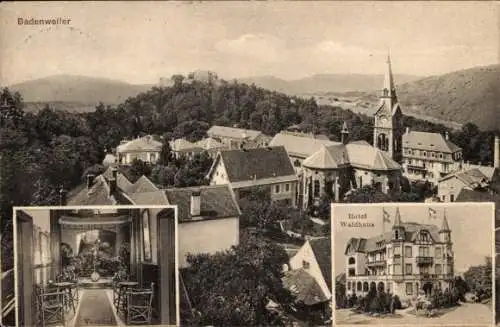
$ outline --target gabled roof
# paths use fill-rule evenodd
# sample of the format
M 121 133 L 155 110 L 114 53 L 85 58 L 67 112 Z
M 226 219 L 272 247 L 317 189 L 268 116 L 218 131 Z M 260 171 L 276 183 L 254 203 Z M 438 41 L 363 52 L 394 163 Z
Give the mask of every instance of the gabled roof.
M 230 185 L 210 185 L 212 186 L 207 186 L 183 188 L 174 188 L 165 190 L 165 193 L 168 200 L 169 204 L 178 206 L 178 217 L 179 221 L 189 221 L 193 219 L 190 212 L 191 198 L 193 191 L 200 191 L 201 218 L 205 219 L 211 219 L 235 217 L 239 217 L 241 213 L 233 192 L 229 186 Z
M 330 291 L 332 291 L 332 274 L 331 270 L 332 268 L 331 264 L 332 258 L 331 254 L 332 250 L 331 239 L 331 237 L 323 238 L 313 239 L 308 241 L 311 247 L 324 279 Z
M 248 139 L 252 140 L 259 136 L 263 134 L 261 131 L 237 128 L 221 126 L 214 125 L 206 132 L 209 137 L 227 138 L 240 139 Z
M 344 144 L 336 144 L 334 145 L 322 146 L 321 149 L 303 161 L 302 166 L 313 169 L 335 169 L 339 168 L 344 167 L 349 164 L 349 159 L 346 148 Z
M 364 253 L 374 251 L 383 248 L 387 243 L 391 242 L 392 238 L 392 232 L 389 231 L 370 238 L 351 238 L 348 242 L 346 246 L 345 254 L 347 254 L 347 250 L 349 247 L 353 248 L 355 252 L 360 252 Z M 405 230 L 405 242 L 411 242 L 415 241 L 417 234 L 422 230 L 427 230 L 430 234 L 433 240 L 438 241 L 439 239 L 439 230 L 438 226 L 429 224 L 422 224 L 411 222 L 407 222 L 405 223 L 401 223 L 401 225 Z
M 321 149 L 322 146 L 327 145 L 340 144 L 342 143 L 330 141 L 326 136 L 322 135 L 318 135 L 314 136 L 310 134 L 287 132 L 282 131 L 274 136 L 274 138 L 270 141 L 269 146 L 284 146 L 287 152 L 291 155 L 305 158 L 308 157 L 316 152 Z
M 205 138 L 195 143 L 195 146 L 199 147 L 205 150 L 209 150 L 220 149 L 226 148 L 226 146 L 214 138 L 208 137 L 209 138 Z
M 400 170 L 401 166 L 391 158 L 388 154 L 373 146 L 365 142 L 351 142 L 346 145 L 347 152 L 349 157 L 350 164 L 354 167 L 357 168 L 373 170 L 380 170 L 384 171 L 393 170 Z
M 357 141 L 349 143 L 346 145 L 339 143 L 333 145 L 323 146 L 319 150 L 309 157 L 303 162 L 303 166 L 313 169 L 335 169 L 343 166 L 344 165 L 350 165 L 356 168 L 381 171 L 400 170 L 401 166 L 397 163 L 387 154 L 364 141 Z
M 284 147 L 268 147 L 266 148 L 259 148 L 231 150 L 219 152 L 215 161 L 208 175 L 210 177 L 218 162 L 222 160 L 227 173 L 229 182 L 232 183 L 253 180 L 258 180 L 262 179 L 295 176 L 295 172 L 286 151 Z
M 438 133 L 422 132 L 415 131 L 411 131 L 404 134 L 403 137 L 403 146 L 415 149 L 430 151 L 434 151 L 446 153 L 453 153 L 461 150 L 461 148 L 456 145 L 452 142 L 448 140 L 442 135 Z
M 311 306 L 320 303 L 328 301 L 329 299 L 324 293 L 321 288 L 318 284 L 313 276 L 303 269 L 298 269 L 285 272 L 283 279 L 283 283 L 286 288 L 295 296 L 296 300 L 301 302 L 307 306 Z
M 171 147 L 173 151 L 178 152 L 187 151 L 200 150 L 201 152 L 202 148 L 200 146 L 194 143 L 188 141 L 184 139 L 180 138 L 170 142 L 170 147 Z
M 449 174 L 440 179 L 439 182 L 442 182 L 455 177 L 464 183 L 468 187 L 474 189 L 481 187 L 486 187 L 490 182 L 493 177 L 492 173 L 491 177 L 484 174 L 483 171 L 478 168 L 474 168 L 466 170 L 460 170 Z
M 116 205 L 117 203 L 116 199 L 110 194 L 110 190 L 105 178 L 101 174 L 100 176 L 95 177 L 91 187 L 88 190 L 86 184 L 82 184 L 78 187 L 68 193 L 67 198 L 67 205 Z
M 118 153 L 132 152 L 149 151 L 156 152 L 160 152 L 162 147 L 162 143 L 153 139 L 152 135 L 146 135 L 146 136 L 120 144 L 117 148 Z

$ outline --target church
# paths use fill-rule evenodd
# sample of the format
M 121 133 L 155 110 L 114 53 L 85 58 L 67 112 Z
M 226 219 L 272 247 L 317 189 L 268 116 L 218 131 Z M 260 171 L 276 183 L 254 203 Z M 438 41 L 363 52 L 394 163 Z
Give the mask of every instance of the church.
M 403 116 L 396 94 L 390 59 L 388 55 L 383 88 L 380 97 L 380 101 L 374 112 L 374 140 L 372 145 L 365 141 L 350 141 L 348 126 L 344 123 L 341 133 L 341 142 L 331 142 L 323 143 L 317 150 L 302 161 L 299 176 L 300 183 L 298 191 L 298 198 L 302 200 L 303 209 L 315 203 L 322 197 L 326 195 L 338 202 L 342 200 L 347 192 L 364 186 L 373 185 L 383 192 L 398 191 L 400 188 L 402 172 L 402 138 L 404 133 Z

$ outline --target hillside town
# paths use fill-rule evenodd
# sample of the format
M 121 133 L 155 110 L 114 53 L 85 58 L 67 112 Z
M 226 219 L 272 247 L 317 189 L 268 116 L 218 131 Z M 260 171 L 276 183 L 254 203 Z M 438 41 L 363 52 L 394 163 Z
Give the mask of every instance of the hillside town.
M 64 121 L 79 125 L 78 119 L 61 116 L 47 108 L 39 113 L 35 124 L 40 142 L 45 142 L 56 157 L 71 161 L 81 170 L 69 171 L 69 161 L 47 171 L 47 177 L 34 177 L 39 192 L 24 199 L 36 197 L 38 203 L 64 206 L 147 205 L 177 205 L 178 225 L 179 280 L 181 305 L 180 319 L 182 324 L 266 324 L 297 323 L 331 324 L 333 284 L 330 226 L 330 207 L 331 203 L 360 202 L 435 202 L 500 201 L 500 146 L 498 134 L 491 141 L 492 165 L 467 163 L 461 148 L 451 140 L 449 133 L 422 131 L 406 125 L 404 111 L 398 100 L 391 62 L 388 55 L 378 106 L 372 109 L 372 130 L 358 124 L 361 118 L 335 120 L 337 135 L 318 133 L 317 121 L 305 121 L 280 128 L 276 125 L 279 113 L 270 107 L 268 120 L 260 121 L 263 128 L 255 129 L 228 123 L 208 125 L 199 121 L 180 122 L 173 133 L 153 128 L 155 114 L 149 119 L 143 111 L 130 121 L 133 137 L 124 137 L 114 146 L 107 141 L 111 137 L 116 139 L 123 129 L 107 117 L 112 111 L 101 106 L 87 117 L 93 136 L 84 138 L 63 130 L 64 126 L 49 125 Z M 2 93 L 2 125 L 29 130 L 23 119 L 32 119 L 34 114 L 23 114 L 21 94 Z M 194 73 L 186 79 L 173 75 L 171 85 L 151 92 L 188 92 L 193 88 L 224 88 L 228 86 L 213 74 L 203 80 Z M 2 279 L 2 312 L 6 321 L 12 318 L 12 266 L 6 263 Z M 135 262 L 126 269 L 129 275 L 145 284 L 146 265 Z M 318 107 L 308 100 L 286 99 L 289 106 Z M 87 151 L 82 160 L 65 155 L 73 148 Z M 242 309 L 238 302 L 250 295 L 256 308 Z M 239 270 L 238 284 L 221 288 Z M 154 309 L 150 321 L 160 323 L 164 320 Z M 249 274 L 244 268 L 248 260 L 257 273 Z M 260 295 L 252 294 L 256 285 L 265 289 Z M 31 149 L 38 156 L 42 147 L 36 143 Z M 230 316 L 235 309 L 244 310 L 238 318 Z M 22 135 L 14 136 L 11 143 L 22 142 Z M 136 109 L 136 100 L 130 98 L 127 103 Z M 359 137 L 361 127 L 368 139 Z M 179 126 L 184 129 L 184 135 L 178 136 Z M 102 121 L 92 116 L 101 115 Z M 261 265 L 262 259 L 270 265 Z

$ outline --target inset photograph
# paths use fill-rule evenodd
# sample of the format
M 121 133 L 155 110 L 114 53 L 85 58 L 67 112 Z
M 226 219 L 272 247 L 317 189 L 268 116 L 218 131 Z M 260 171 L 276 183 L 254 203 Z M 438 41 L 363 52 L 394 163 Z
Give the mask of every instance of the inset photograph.
M 457 203 L 435 204 L 384 203 L 380 204 L 332 205 L 333 258 L 334 262 L 335 294 L 334 325 L 353 325 L 366 324 L 383 326 L 388 325 L 491 325 L 494 321 L 493 295 L 494 239 L 494 205 L 490 203 Z
M 16 326 L 63 326 L 67 327 L 88 326 L 126 326 L 139 324 L 154 325 L 177 325 L 179 320 L 178 302 L 177 247 L 177 222 L 175 206 L 121 206 L 77 207 L 68 206 L 64 207 L 32 207 L 14 208 L 14 228 L 16 287 Z

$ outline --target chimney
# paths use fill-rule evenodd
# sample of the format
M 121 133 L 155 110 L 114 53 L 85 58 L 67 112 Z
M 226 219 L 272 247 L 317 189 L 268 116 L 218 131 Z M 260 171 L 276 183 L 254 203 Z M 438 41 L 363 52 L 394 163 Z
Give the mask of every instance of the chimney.
M 116 178 L 113 177 L 108 180 L 109 186 L 109 194 L 110 196 L 116 193 L 117 189 L 117 182 Z
M 449 140 L 449 134 L 447 130 L 445 133 L 445 139 L 448 140 Z
M 93 186 L 92 185 L 94 179 L 94 175 L 92 174 L 87 174 L 87 190 L 91 190 L 89 189 Z
M 408 125 L 406 128 L 406 134 L 408 135 L 410 132 L 410 128 Z
M 201 215 L 201 198 L 200 194 L 201 194 L 200 190 L 197 189 L 192 191 L 191 196 L 190 207 L 190 211 L 191 217 L 197 217 Z
M 61 206 L 65 206 L 67 203 L 67 191 L 61 186 L 60 190 L 59 191 L 59 205 Z
M 500 168 L 500 137 L 496 135 L 494 139 L 494 149 L 493 153 L 494 159 L 494 168 Z

